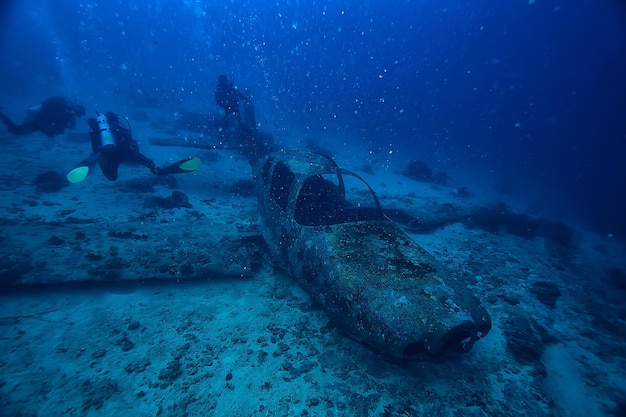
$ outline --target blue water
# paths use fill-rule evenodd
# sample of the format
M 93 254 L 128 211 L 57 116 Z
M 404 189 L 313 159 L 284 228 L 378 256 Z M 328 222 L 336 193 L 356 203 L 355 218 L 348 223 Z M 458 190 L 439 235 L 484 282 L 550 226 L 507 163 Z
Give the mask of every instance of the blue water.
M 0 84 L 4 97 L 30 97 L 36 103 L 55 91 L 77 98 L 90 109 L 105 105 L 113 94 L 149 107 L 208 111 L 214 109 L 212 93 L 217 75 L 223 73 L 254 92 L 260 121 L 267 126 L 298 129 L 314 136 L 345 137 L 347 145 L 401 154 L 400 162 L 419 158 L 437 169 L 481 177 L 521 197 L 543 215 L 582 225 L 604 234 L 626 238 L 626 86 L 626 5 L 619 0 L 397 1 L 121 1 L 81 2 L 74 0 L 5 1 L 1 3 Z M 0 103 L 6 112 L 11 103 Z

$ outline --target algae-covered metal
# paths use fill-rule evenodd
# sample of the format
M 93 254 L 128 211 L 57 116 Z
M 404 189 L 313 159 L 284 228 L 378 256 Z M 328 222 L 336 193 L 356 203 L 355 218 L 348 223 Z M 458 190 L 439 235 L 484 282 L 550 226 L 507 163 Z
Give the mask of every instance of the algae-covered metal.
M 265 155 L 255 166 L 255 179 L 263 233 L 275 262 L 285 268 L 342 329 L 356 339 L 392 357 L 410 359 L 437 358 L 449 353 L 469 351 L 475 342 L 486 334 L 492 325 L 489 315 L 477 298 L 470 293 L 463 283 L 386 217 L 373 190 L 356 174 L 341 168 L 329 157 L 311 151 L 281 151 Z M 355 186 L 347 187 L 348 178 Z

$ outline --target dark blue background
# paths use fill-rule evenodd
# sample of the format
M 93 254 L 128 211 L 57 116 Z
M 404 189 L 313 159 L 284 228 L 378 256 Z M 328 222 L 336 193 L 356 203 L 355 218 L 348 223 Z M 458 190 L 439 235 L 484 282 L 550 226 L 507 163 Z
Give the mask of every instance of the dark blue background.
M 42 83 L 79 96 L 81 103 L 97 105 L 104 93 L 125 96 L 141 105 L 204 111 L 213 106 L 211 93 L 217 73 L 225 73 L 254 91 L 259 112 L 272 125 L 297 126 L 313 136 L 327 132 L 352 138 L 351 147 L 361 143 L 384 151 L 391 145 L 407 159 L 418 158 L 441 170 L 489 174 L 493 181 L 511 187 L 512 193 L 534 198 L 528 202 L 552 217 L 577 221 L 604 233 L 626 236 L 626 6 L 618 0 L 520 1 L 249 1 L 219 2 L 187 1 L 113 1 L 90 3 L 66 0 L 2 3 L 1 75 L 3 94 L 37 96 Z

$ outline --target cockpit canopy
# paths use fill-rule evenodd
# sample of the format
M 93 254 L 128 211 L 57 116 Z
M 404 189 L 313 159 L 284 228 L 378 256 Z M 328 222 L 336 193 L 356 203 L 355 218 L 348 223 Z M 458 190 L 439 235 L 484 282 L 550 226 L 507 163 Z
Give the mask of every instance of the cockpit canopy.
M 303 226 L 319 226 L 370 220 L 382 220 L 384 216 L 377 197 L 369 185 L 357 174 L 338 167 L 333 160 L 322 154 L 311 152 L 307 153 L 306 163 L 303 163 L 301 151 L 297 161 L 291 158 L 289 150 L 274 155 L 266 160 L 261 172 L 264 183 L 269 187 L 269 198 L 284 211 L 289 212 L 295 222 Z

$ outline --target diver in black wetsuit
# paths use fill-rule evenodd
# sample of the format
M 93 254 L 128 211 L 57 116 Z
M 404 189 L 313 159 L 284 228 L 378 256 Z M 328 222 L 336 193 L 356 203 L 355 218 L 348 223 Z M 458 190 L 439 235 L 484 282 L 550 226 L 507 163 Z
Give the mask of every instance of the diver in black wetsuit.
M 121 163 L 134 163 L 147 167 L 154 174 L 160 176 L 170 174 L 191 172 L 196 170 L 200 164 L 200 160 L 196 157 L 184 159 L 160 169 L 151 159 L 140 153 L 138 144 L 132 137 L 129 124 L 127 128 L 121 125 L 118 115 L 112 112 L 108 112 L 95 118 L 89 118 L 88 122 L 90 129 L 89 133 L 91 138 L 92 154 L 72 169 L 66 176 L 70 182 L 75 183 L 82 181 L 90 174 L 97 163 L 105 177 L 112 182 L 118 178 L 118 168 Z
M 224 131 L 229 129 L 229 118 L 234 116 L 240 128 L 243 124 L 243 121 L 241 117 L 239 105 L 239 99 L 243 97 L 236 87 L 228 79 L 225 75 L 219 75 L 216 88 L 214 92 L 216 102 L 225 112 L 223 120 L 215 124 L 219 131 Z
M 63 134 L 67 128 L 74 128 L 76 123 L 76 118 L 84 116 L 86 113 L 85 107 L 77 104 L 72 104 L 66 99 L 60 96 L 54 96 L 47 99 L 40 104 L 27 110 L 27 115 L 21 124 L 17 125 L 0 111 L 0 119 L 7 127 L 9 132 L 15 135 L 24 135 L 39 131 L 51 138 L 56 135 Z
M 246 130 L 250 132 L 250 134 L 257 134 L 257 125 L 255 113 L 255 109 L 252 95 L 249 89 L 245 87 L 244 93 L 239 96 L 242 98 L 243 104 L 243 120 L 242 129 Z
M 224 109 L 225 113 L 223 120 L 215 125 L 221 133 L 229 139 L 235 142 L 235 150 L 247 157 L 252 166 L 263 155 L 275 149 L 274 139 L 271 135 L 259 132 L 257 126 L 253 97 L 250 91 L 246 88 L 243 94 L 232 84 L 224 74 L 218 77 L 216 88 L 214 92 L 217 104 Z M 229 118 L 234 117 L 237 121 L 237 129 L 233 130 L 229 130 Z M 243 106 L 243 118 L 240 106 L 240 99 Z
M 242 154 L 246 156 L 253 167 L 260 157 L 277 149 L 272 135 L 263 133 L 258 130 L 255 113 L 255 110 L 252 93 L 246 88 L 241 96 L 243 104 L 243 123 L 240 124 L 239 134 L 241 142 L 240 148 Z

